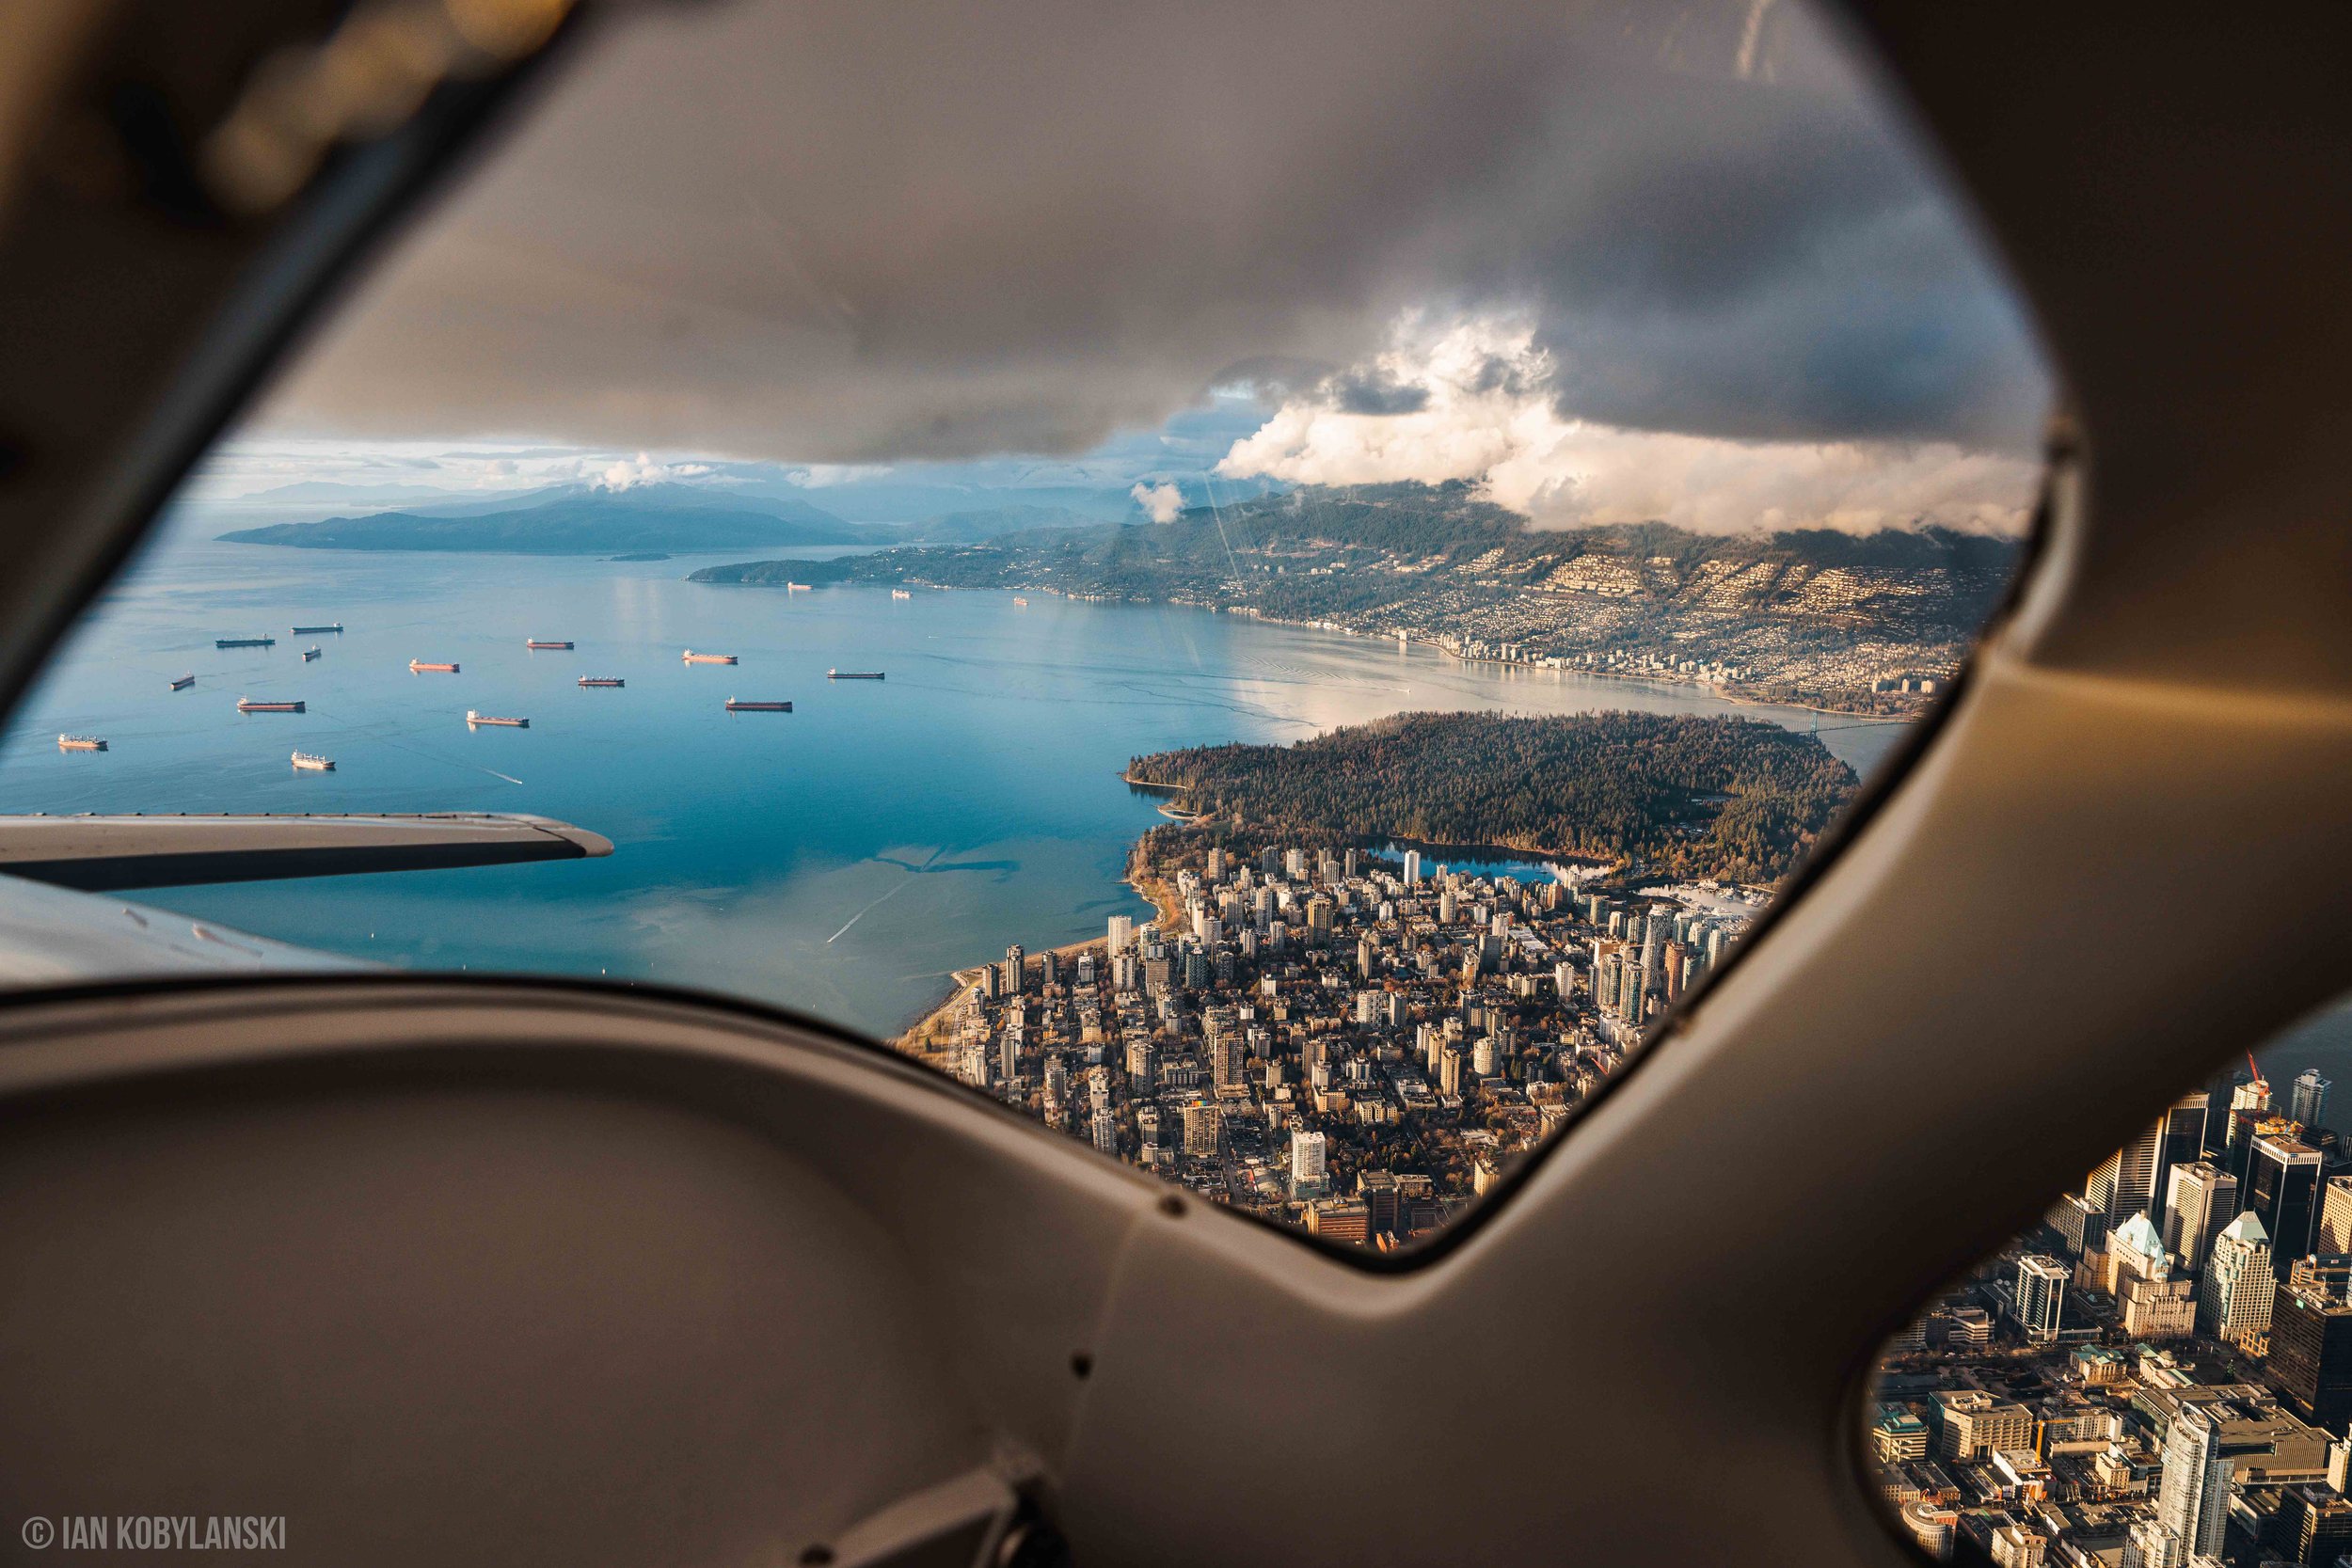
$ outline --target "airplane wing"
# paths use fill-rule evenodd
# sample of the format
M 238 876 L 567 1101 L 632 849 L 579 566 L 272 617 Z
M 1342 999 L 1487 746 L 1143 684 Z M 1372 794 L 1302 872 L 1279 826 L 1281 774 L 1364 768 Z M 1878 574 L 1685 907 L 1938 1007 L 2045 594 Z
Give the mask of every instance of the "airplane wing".
M 523 814 L 453 814 L 309 815 L 24 816 L 0 817 L 0 874 L 87 892 L 389 871 L 455 868 L 514 863 L 609 856 L 613 845 L 599 834 L 550 818 Z

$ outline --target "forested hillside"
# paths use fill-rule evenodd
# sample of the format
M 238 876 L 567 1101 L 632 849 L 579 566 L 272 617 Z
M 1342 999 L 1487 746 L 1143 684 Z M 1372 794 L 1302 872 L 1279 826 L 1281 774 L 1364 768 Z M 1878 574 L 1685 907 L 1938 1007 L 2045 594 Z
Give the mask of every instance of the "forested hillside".
M 1183 807 L 1261 831 L 1479 846 L 1639 860 L 1651 869 L 1749 882 L 1775 881 L 1811 847 L 1856 784 L 1855 776 L 1814 737 L 1762 721 L 1618 713 L 1518 719 L 1483 713 L 1406 714 L 1285 746 L 1235 744 L 1163 752 L 1133 759 L 1130 779 L 1177 791 Z

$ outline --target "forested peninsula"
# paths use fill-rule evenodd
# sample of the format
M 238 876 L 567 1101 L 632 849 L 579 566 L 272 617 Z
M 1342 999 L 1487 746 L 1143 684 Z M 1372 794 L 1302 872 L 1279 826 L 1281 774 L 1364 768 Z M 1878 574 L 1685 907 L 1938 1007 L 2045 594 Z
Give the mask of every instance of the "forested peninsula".
M 1411 713 L 1339 730 L 1288 746 L 1234 744 L 1158 752 L 1132 759 L 1127 777 L 1140 786 L 1174 791 L 1184 810 L 1258 832 L 1373 842 L 1392 839 L 1639 862 L 1645 870 L 1751 883 L 1777 881 L 1813 846 L 1857 784 L 1856 776 L 1815 737 L 1759 720 L 1613 712 L 1520 719 L 1487 713 Z

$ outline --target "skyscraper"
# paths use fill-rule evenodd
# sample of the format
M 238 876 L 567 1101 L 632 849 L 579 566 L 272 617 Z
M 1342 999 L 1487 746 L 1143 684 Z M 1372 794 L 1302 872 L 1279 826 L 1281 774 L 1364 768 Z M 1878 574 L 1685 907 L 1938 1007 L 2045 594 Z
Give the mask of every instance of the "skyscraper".
M 2157 1523 L 2174 1533 L 2190 1555 L 2218 1556 L 2225 1533 L 2232 1459 L 2223 1449 L 2219 1429 L 2225 1412 L 2216 1404 L 2181 1404 L 2166 1429 L 2157 1507 Z
M 2156 1168 L 2152 1193 L 2152 1205 L 2162 1205 L 2169 1196 L 2169 1179 L 2173 1168 L 2201 1160 L 2210 1115 L 2210 1096 L 2201 1088 L 2181 1096 L 2167 1111 L 2161 1121 Z
M 2328 1181 L 2324 1190 L 2319 1231 L 2318 1251 L 2336 1254 L 2352 1253 L 2352 1177 L 2335 1177 Z
M 2290 1117 L 2314 1132 L 2325 1125 L 2325 1117 L 2331 1083 L 2314 1068 L 2297 1075 L 2292 1085 Z
M 2055 1343 L 2061 1324 L 2065 1294 L 2072 1278 L 2072 1271 L 2057 1259 L 2038 1254 L 2026 1256 L 2020 1260 L 2015 1292 L 2017 1318 L 2029 1342 Z
M 2201 1269 L 2214 1238 L 2238 1212 L 2238 1182 L 2214 1164 L 2200 1160 L 2174 1166 L 2169 1173 L 2164 1209 L 2163 1239 L 2169 1252 L 2192 1274 Z
M 1018 995 L 1024 990 L 1025 974 L 1025 956 L 1024 947 L 1019 942 L 1008 945 L 1003 967 L 1003 991 L 1009 995 Z
M 2214 1243 L 2200 1293 L 2198 1324 L 2208 1333 L 2234 1344 L 2261 1343 L 2269 1329 L 2277 1281 L 2271 1266 L 2271 1250 L 2261 1219 L 2251 1212 L 2240 1214 L 2222 1229 Z
M 1407 888 L 1416 888 L 1420 885 L 1422 858 L 1419 850 L 1406 850 L 1404 859 L 1404 882 Z
M 2249 1175 L 2244 1184 L 2244 1210 L 2260 1214 L 2271 1240 L 2275 1275 L 2283 1280 L 2293 1262 L 2312 1253 L 2317 1226 L 2322 1159 L 2318 1150 L 2280 1132 L 2256 1134 L 2249 1152 Z
M 1328 1196 L 1327 1135 L 1318 1132 L 1294 1131 L 1292 1137 L 1291 1156 L 1293 1197 L 1301 1200 Z
M 1125 951 L 1132 941 L 1134 932 L 1134 923 L 1132 917 L 1124 915 L 1110 916 L 1107 923 L 1107 945 L 1109 953 L 1116 955 Z
M 2132 1213 L 2159 1212 L 2163 1194 L 2154 1183 L 2164 1147 L 2165 1122 L 2160 1118 L 2094 1171 L 2090 1191 L 2095 1200 L 2104 1195 L 2110 1226 L 2118 1226 Z
M 2323 1287 L 2280 1290 L 2274 1301 L 2265 1376 L 2303 1419 L 2332 1432 L 2342 1432 L 2352 1418 L 2352 1306 Z

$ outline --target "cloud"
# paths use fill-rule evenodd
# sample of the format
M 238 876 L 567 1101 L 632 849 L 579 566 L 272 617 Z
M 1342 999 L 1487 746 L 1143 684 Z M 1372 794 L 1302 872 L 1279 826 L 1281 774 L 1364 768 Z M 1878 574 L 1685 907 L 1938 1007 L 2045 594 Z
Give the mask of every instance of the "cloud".
M 656 464 L 646 452 L 640 451 L 634 460 L 623 458 L 605 466 L 594 482 L 596 488 L 615 492 L 624 491 L 642 484 L 674 483 L 709 475 L 713 471 L 710 465 L 696 463 L 675 464 Z
M 372 435 L 487 430 L 625 451 L 649 448 L 839 464 L 1091 451 L 1119 431 L 1153 428 L 1233 376 L 1305 387 L 1368 360 L 1401 310 L 1523 315 L 1550 358 L 1557 413 L 1623 428 L 1769 441 L 1914 440 L 2027 451 L 2050 395 L 2030 335 L 1978 240 L 1870 82 L 1794 0 L 1305 0 L 1122 8 L 1043 0 L 976 8 L 959 0 L 805 0 L 618 11 L 574 56 L 538 112 L 387 263 L 265 410 L 274 430 Z M 1333 391 L 1362 413 L 1412 414 L 1396 388 L 1339 380 Z
M 1710 533 L 1822 526 L 1855 531 L 1924 523 L 2010 533 L 2025 527 L 2039 472 L 2030 461 L 1944 441 L 1757 441 L 1630 429 L 1561 416 L 1557 400 L 1558 363 L 1527 319 L 1487 318 L 1438 323 L 1416 314 L 1396 324 L 1391 345 L 1363 370 L 1289 396 L 1258 431 L 1234 444 L 1216 472 L 1324 485 L 1476 480 L 1489 498 L 1549 526 L 1659 521 Z M 1361 381 L 1416 394 L 1390 400 L 1394 412 L 1364 410 L 1344 389 Z
M 1136 483 L 1130 492 L 1131 496 L 1144 510 L 1153 524 L 1166 524 L 1174 521 L 1184 509 L 1182 492 L 1175 483 L 1164 482 L 1156 484 Z

